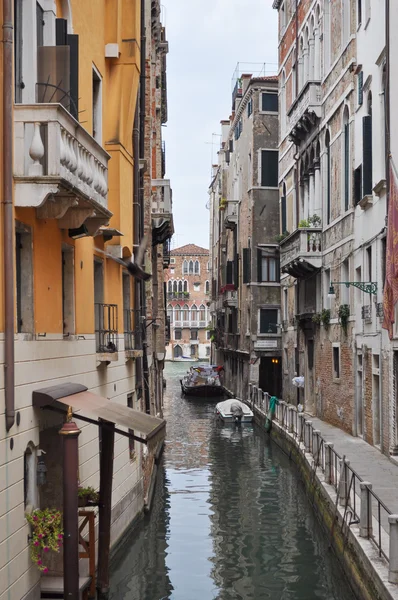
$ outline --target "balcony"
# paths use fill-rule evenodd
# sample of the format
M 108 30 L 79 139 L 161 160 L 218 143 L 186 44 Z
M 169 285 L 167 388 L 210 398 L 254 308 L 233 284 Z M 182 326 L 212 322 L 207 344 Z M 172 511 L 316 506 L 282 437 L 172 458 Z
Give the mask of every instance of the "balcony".
M 112 214 L 108 209 L 108 185 L 107 180 L 109 155 L 98 143 L 71 115 L 61 104 L 46 104 L 22 105 L 15 104 L 14 109 L 14 160 L 15 206 L 35 208 L 38 219 L 57 219 L 59 229 L 78 229 L 84 225 L 87 235 L 94 235 L 101 226 L 108 224 Z
M 107 363 L 118 360 L 118 306 L 115 304 L 111 304 L 95 303 L 95 328 L 96 346 L 97 360 L 100 362 L 105 362 Z
M 170 186 L 170 180 L 160 179 L 152 179 L 152 225 L 154 241 L 157 244 L 163 244 L 167 239 L 171 238 L 174 232 L 174 228 L 172 212 L 172 192 Z
M 320 269 L 322 265 L 322 230 L 319 226 L 309 228 L 301 228 L 297 230 L 280 242 L 280 263 L 281 271 L 297 278 L 301 278 L 310 275 Z
M 135 309 L 124 309 L 124 342 L 126 359 L 143 357 L 142 340 L 142 332 L 140 318 L 141 312 Z
M 188 300 L 190 296 L 189 292 L 168 292 L 167 295 L 167 299 L 172 301 L 175 300 Z
M 224 307 L 237 308 L 238 306 L 238 292 L 235 290 L 226 290 L 224 293 L 224 299 L 223 303 Z
M 238 201 L 228 201 L 225 208 L 224 217 L 224 224 L 225 228 L 233 230 L 237 226 L 238 220 Z
M 302 140 L 306 138 L 309 132 L 316 124 L 321 115 L 322 92 L 320 82 L 308 81 L 304 86 L 296 99 L 291 106 L 287 114 L 287 127 L 290 139 L 295 143 L 299 145 Z

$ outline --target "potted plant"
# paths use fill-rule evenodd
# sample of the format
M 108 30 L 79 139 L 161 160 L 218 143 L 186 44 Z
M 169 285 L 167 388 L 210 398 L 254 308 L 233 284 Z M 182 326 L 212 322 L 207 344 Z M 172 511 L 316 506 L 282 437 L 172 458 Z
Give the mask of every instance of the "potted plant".
M 306 228 L 310 227 L 310 223 L 309 220 L 303 219 L 299 221 L 299 228 Z
M 279 243 L 284 240 L 284 239 L 290 235 L 290 232 L 288 231 L 284 231 L 283 233 L 279 234 L 276 237 L 276 242 Z
M 339 306 L 338 313 L 339 321 L 344 332 L 346 336 L 347 334 L 349 317 L 350 315 L 350 309 L 349 305 L 345 304 L 343 304 Z
M 323 309 L 320 316 L 321 316 L 321 322 L 323 323 L 325 330 L 328 330 L 330 325 L 330 321 L 331 313 L 330 309 Z
M 49 568 L 42 562 L 49 551 L 58 552 L 63 542 L 63 520 L 62 511 L 47 508 L 42 510 L 37 509 L 30 514 L 26 514 L 26 518 L 32 529 L 32 534 L 30 537 L 30 550 L 32 559 L 40 571 L 47 573 Z
M 78 487 L 78 506 L 80 507 L 97 505 L 99 500 L 99 496 L 98 492 L 96 492 L 94 488 L 90 486 L 86 487 Z
M 222 198 L 219 205 L 219 209 L 221 210 L 225 210 L 225 209 L 227 205 L 227 200 L 224 198 Z
M 321 313 L 316 313 L 312 316 L 312 320 L 316 325 L 320 325 L 321 321 Z

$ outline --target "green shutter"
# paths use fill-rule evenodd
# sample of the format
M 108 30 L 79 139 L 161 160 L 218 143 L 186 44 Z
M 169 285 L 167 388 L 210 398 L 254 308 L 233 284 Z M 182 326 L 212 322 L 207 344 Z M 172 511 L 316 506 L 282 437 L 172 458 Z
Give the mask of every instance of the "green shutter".
M 257 280 L 258 282 L 262 282 L 262 252 L 259 248 L 257 251 Z
M 373 178 L 372 173 L 373 169 L 372 160 L 372 117 L 368 115 L 368 116 L 363 117 L 363 196 L 372 195 L 372 184 Z
M 243 283 L 249 283 L 251 280 L 251 249 L 249 248 L 243 248 Z

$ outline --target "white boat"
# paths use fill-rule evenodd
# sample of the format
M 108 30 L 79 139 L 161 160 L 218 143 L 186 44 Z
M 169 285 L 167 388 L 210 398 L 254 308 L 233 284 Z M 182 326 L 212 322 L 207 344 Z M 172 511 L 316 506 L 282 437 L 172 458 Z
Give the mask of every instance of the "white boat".
M 174 358 L 174 362 L 198 362 L 198 359 L 194 357 L 190 357 L 182 356 L 180 357 Z
M 253 418 L 253 413 L 249 407 L 238 399 L 233 399 L 233 398 L 218 403 L 215 410 L 218 417 L 226 423 L 234 423 L 238 424 L 243 423 L 248 423 L 252 422 Z

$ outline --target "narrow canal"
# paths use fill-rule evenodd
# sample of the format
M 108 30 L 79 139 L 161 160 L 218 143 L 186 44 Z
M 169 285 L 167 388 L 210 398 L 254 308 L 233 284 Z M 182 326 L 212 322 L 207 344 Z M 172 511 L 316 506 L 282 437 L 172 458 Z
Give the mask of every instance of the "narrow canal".
M 166 369 L 165 416 L 167 420 L 167 442 L 150 519 L 145 519 L 133 530 L 113 562 L 111 581 L 111 600 L 316 600 L 354 600 L 353 595 L 334 556 L 328 548 L 328 540 L 314 516 L 294 467 L 283 453 L 269 439 L 265 433 L 255 426 L 222 426 L 214 420 L 214 402 L 181 398 L 179 380 L 190 365 L 186 363 L 170 363 Z

